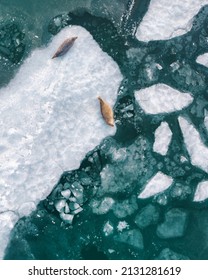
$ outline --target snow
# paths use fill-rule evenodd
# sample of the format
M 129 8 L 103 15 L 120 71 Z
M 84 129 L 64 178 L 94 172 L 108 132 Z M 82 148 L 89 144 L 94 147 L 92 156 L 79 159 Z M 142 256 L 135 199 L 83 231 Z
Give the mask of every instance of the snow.
M 160 126 L 155 130 L 155 141 L 153 146 L 153 150 L 158 153 L 164 156 L 167 153 L 172 136 L 172 131 L 171 131 L 167 122 L 161 122 Z
M 203 201 L 208 198 L 208 181 L 204 181 L 200 182 L 197 186 L 194 196 L 194 201 L 199 202 L 199 201 Z
M 180 127 L 182 131 L 185 145 L 190 156 L 192 164 L 200 168 L 206 172 L 208 172 L 208 147 L 206 147 L 202 141 L 199 133 L 194 126 L 183 117 L 179 117 L 178 119 L 179 121 Z
M 157 84 L 144 89 L 135 92 L 135 97 L 137 101 L 143 110 L 148 114 L 170 113 L 176 111 L 178 111 L 189 105 L 193 101 L 193 97 L 188 93 L 183 93 L 177 90 L 176 90 L 171 87 L 164 84 Z
M 193 18 L 198 12 L 202 6 L 208 4 L 208 0 L 184 0 L 182 1 L 178 0 L 174 1 L 170 0 L 151 0 L 150 3 L 149 8 L 137 30 L 136 35 L 137 39 L 143 41 L 147 42 L 153 40 L 164 40 L 172 38 L 186 33 L 191 30 L 192 26 Z
M 164 191 L 169 188 L 173 181 L 173 179 L 165 174 L 159 171 L 149 180 L 144 189 L 139 195 L 138 198 L 142 198 L 142 199 L 150 197 L 163 191 Z
M 122 76 L 117 65 L 107 54 L 103 52 L 87 31 L 80 27 L 74 26 L 63 29 L 47 46 L 36 50 L 27 58 L 14 78 L 6 87 L 0 89 L 1 102 L 0 107 L 1 118 L 0 123 L 1 127 L 0 166 L 1 177 L 0 182 L 0 212 L 13 211 L 20 216 L 32 211 L 37 203 L 48 195 L 58 180 L 63 171 L 78 168 L 86 153 L 99 144 L 102 139 L 109 135 L 114 135 L 116 129 L 106 125 L 101 115 L 97 96 L 102 96 L 111 106 L 115 103 L 117 92 Z M 52 60 L 51 57 L 65 39 L 74 36 L 79 36 L 74 45 L 66 55 Z M 32 210 L 22 212 L 21 206 L 27 202 Z M 1 242 L 0 248 L 1 256 L 7 242 Z M 5 231 L 4 224 L 0 223 L 0 232 Z M 63 216 L 67 220 L 69 216 Z M 7 232 L 9 236 L 10 227 Z

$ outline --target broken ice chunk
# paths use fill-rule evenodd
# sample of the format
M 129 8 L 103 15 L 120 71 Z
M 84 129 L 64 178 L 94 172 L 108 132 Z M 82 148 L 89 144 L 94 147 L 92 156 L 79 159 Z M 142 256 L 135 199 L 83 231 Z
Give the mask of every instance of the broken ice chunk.
M 157 235 L 161 238 L 165 239 L 170 238 L 175 238 L 183 236 L 185 231 L 187 219 L 187 214 L 185 211 L 176 208 L 169 210 L 165 215 L 165 220 L 162 224 L 158 225 L 157 230 Z
M 168 248 L 166 248 L 162 250 L 159 255 L 156 259 L 157 260 L 186 260 L 190 259 L 188 257 L 177 253 L 173 251 Z
M 62 199 L 63 200 L 60 200 L 55 203 L 55 207 L 58 212 L 64 212 L 64 209 L 66 205 L 66 200 Z
M 60 213 L 60 217 L 63 221 L 67 223 L 72 224 L 72 223 L 74 216 L 74 215 L 62 213 Z
M 169 176 L 166 175 L 159 171 L 157 174 L 152 177 L 146 185 L 143 191 L 139 194 L 138 198 L 147 198 L 163 191 L 169 188 L 173 181 L 173 179 Z
M 129 224 L 125 221 L 119 221 L 117 228 L 117 230 L 121 232 L 125 229 L 129 229 Z
M 137 214 L 135 218 L 135 223 L 136 223 L 138 227 L 142 228 L 142 229 L 150 225 L 155 224 L 158 222 L 159 218 L 159 211 L 157 207 L 151 204 L 150 204 L 146 206 L 140 211 L 141 212 Z
M 101 200 L 93 200 L 90 204 L 92 208 L 93 213 L 101 215 L 99 214 L 105 214 L 111 209 L 115 202 L 111 197 L 105 197 L 105 198 L 100 201 Z
M 71 190 L 76 199 L 79 204 L 83 204 L 83 189 L 82 185 L 75 181 L 71 186 Z
M 69 207 L 72 211 L 77 209 L 81 206 L 77 203 L 75 202 L 70 202 L 69 205 Z
M 67 199 L 70 197 L 71 193 L 72 192 L 68 189 L 61 191 L 61 195 Z
M 113 233 L 114 229 L 113 226 L 110 221 L 108 221 L 104 224 L 103 231 L 106 237 L 107 236 L 108 236 Z
M 141 233 L 138 229 L 132 229 L 134 230 L 129 230 L 121 233 L 115 236 L 114 235 L 114 240 L 118 242 L 125 243 L 134 247 L 142 250 L 144 248 L 143 241 L 143 237 Z
M 192 124 L 182 117 L 179 117 L 178 119 L 182 131 L 185 144 L 188 152 L 191 158 L 191 163 L 194 165 L 199 167 L 206 172 L 208 172 L 208 147 L 206 147 L 201 138 L 199 133 Z
M 193 101 L 193 97 L 188 93 L 183 93 L 168 86 L 164 84 L 158 84 L 135 92 L 135 97 L 137 101 L 142 108 L 147 114 L 151 114 L 168 113 L 180 110 L 189 105 Z
M 153 150 L 158 153 L 164 156 L 167 153 L 171 139 L 172 135 L 172 131 L 171 131 L 167 122 L 161 122 L 160 126 L 155 130 L 155 141 L 153 146 Z
M 132 215 L 138 208 L 138 206 L 136 200 L 136 196 L 133 195 L 131 198 L 124 200 L 121 202 L 116 202 L 113 206 L 113 211 L 115 216 L 119 218 L 123 218 L 129 215 Z
M 200 182 L 197 186 L 197 189 L 196 189 L 194 197 L 194 201 L 203 201 L 208 198 L 208 181 L 202 181 L 204 182 Z

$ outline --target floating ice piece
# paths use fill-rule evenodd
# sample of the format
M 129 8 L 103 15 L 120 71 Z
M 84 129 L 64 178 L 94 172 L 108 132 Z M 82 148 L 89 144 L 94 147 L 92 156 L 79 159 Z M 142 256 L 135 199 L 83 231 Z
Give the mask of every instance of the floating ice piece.
M 138 208 L 137 202 L 136 200 L 136 196 L 133 195 L 133 196 L 128 199 L 124 200 L 121 202 L 116 202 L 113 206 L 113 211 L 115 216 L 119 218 L 123 218 L 129 215 L 132 215 Z
M 72 223 L 74 216 L 75 215 L 67 214 L 66 214 L 62 212 L 61 214 L 60 212 L 60 217 L 63 221 L 67 223 L 72 224 Z
M 158 222 L 159 216 L 159 211 L 157 207 L 151 204 L 148 204 L 148 205 L 141 209 L 140 213 L 137 214 L 135 218 L 135 221 L 136 225 L 142 229 L 150 225 L 155 224 Z
M 203 201 L 208 198 L 208 181 L 202 181 L 204 182 L 200 182 L 197 186 L 194 196 L 194 199 L 193 200 L 197 202 L 202 201 Z
M 162 224 L 158 225 L 157 230 L 157 235 L 161 238 L 165 238 L 163 239 L 170 238 L 175 238 L 183 236 L 185 230 L 187 218 L 187 213 L 182 210 L 175 208 L 170 210 L 165 214 L 165 220 Z
M 100 202 L 100 200 L 92 200 L 90 204 L 92 208 L 93 213 L 101 215 L 101 214 L 105 214 L 111 209 L 115 202 L 111 197 L 107 197 L 103 198 Z
M 187 33 L 192 27 L 192 19 L 197 13 L 203 5 L 208 4 L 208 0 L 186 0 L 182 1 L 178 0 L 177 1 L 165 0 L 151 0 L 149 8 L 137 30 L 136 36 L 139 40 L 147 42 L 151 40 L 161 40 L 168 39 Z
M 178 119 L 183 135 L 184 140 L 186 147 L 191 159 L 191 163 L 196 166 L 197 166 L 206 172 L 208 172 L 208 147 L 206 147 L 202 141 L 199 133 L 192 124 L 187 121 L 184 117 L 179 117 Z
M 120 233 L 121 232 L 125 229 L 129 229 L 129 224 L 125 221 L 119 221 L 118 226 L 117 224 L 117 229 Z
M 106 237 L 107 236 L 108 236 L 113 233 L 114 229 L 114 228 L 110 221 L 108 221 L 104 224 L 103 231 Z
M 158 153 L 159 153 L 164 156 L 167 153 L 172 136 L 172 131 L 171 131 L 167 122 L 162 122 L 159 127 L 155 130 L 155 141 L 153 146 L 153 150 Z
M 178 111 L 189 105 L 193 101 L 193 97 L 188 93 L 183 93 L 168 86 L 164 84 L 157 84 L 152 86 L 135 92 L 135 97 L 137 101 L 144 111 L 148 114 L 170 113 L 171 112 Z
M 124 232 L 117 234 L 119 235 L 114 236 L 114 240 L 123 243 L 125 243 L 132 246 L 142 250 L 144 248 L 143 241 L 143 237 L 141 233 L 138 229 L 134 229 L 132 230 L 124 231 Z
M 204 54 L 198 56 L 196 60 L 196 62 L 205 66 L 206 67 L 208 67 L 208 53 L 204 53 Z
M 71 190 L 67 189 L 62 191 L 61 190 L 61 194 L 64 198 L 69 199 L 69 198 L 71 194 Z
M 168 248 L 166 248 L 162 250 L 159 255 L 156 259 L 157 260 L 189 260 L 189 258 L 188 257 L 181 254 L 179 254 L 173 251 Z
M 89 32 L 80 27 L 74 26 L 64 29 L 54 37 L 49 45 L 43 48 L 33 51 L 30 56 L 25 60 L 16 76 L 9 84 L 0 90 L 0 112 L 1 116 L 0 123 L 1 128 L 0 135 L 1 142 L 0 153 L 0 212 L 10 210 L 18 212 L 19 207 L 27 202 L 32 202 L 36 205 L 49 194 L 64 170 L 77 169 L 86 153 L 91 150 L 100 143 L 102 139 L 115 133 L 116 129 L 105 125 L 100 114 L 99 104 L 97 102 L 97 96 L 102 95 L 112 107 L 117 97 L 117 92 L 122 76 L 116 63 L 105 53 L 101 49 Z M 71 36 L 79 36 L 76 46 L 69 53 L 57 60 L 52 60 L 51 56 L 63 40 Z M 7 243 L 3 242 L 0 248 L 1 253 Z M 0 226 L 0 237 L 2 231 Z
M 62 199 L 63 200 L 60 200 L 55 203 L 55 207 L 58 212 L 63 212 L 65 208 L 66 204 L 66 200 Z
M 146 185 L 143 191 L 139 194 L 138 198 L 147 198 L 154 195 L 166 190 L 167 189 L 169 188 L 173 181 L 173 179 L 160 171 L 155 174 Z

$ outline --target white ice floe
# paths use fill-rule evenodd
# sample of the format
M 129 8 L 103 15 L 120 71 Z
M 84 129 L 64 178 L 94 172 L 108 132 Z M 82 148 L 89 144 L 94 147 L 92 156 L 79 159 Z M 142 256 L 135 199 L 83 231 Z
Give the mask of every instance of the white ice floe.
M 137 101 L 142 108 L 146 113 L 151 114 L 168 113 L 180 110 L 187 106 L 193 101 L 193 97 L 188 93 L 184 93 L 170 87 L 164 84 L 157 84 L 152 86 L 135 92 L 135 96 Z
M 163 40 L 172 38 L 186 33 L 191 30 L 192 26 L 193 18 L 198 12 L 202 6 L 208 4 L 208 0 L 178 0 L 174 1 L 170 0 L 151 0 L 150 3 L 149 8 L 137 30 L 136 36 L 139 40 L 147 42 L 153 40 Z
M 0 112 L 1 116 L 0 123 L 0 135 L 1 139 L 0 150 L 0 212 L 9 210 L 15 212 L 21 216 L 22 211 L 18 211 L 24 203 L 31 202 L 36 204 L 48 195 L 64 170 L 69 170 L 78 168 L 86 153 L 94 148 L 104 137 L 114 134 L 116 129 L 106 125 L 101 115 L 97 96 L 102 96 L 112 107 L 116 101 L 117 92 L 122 76 L 116 63 L 107 54 L 103 52 L 87 30 L 80 27 L 74 26 L 66 28 L 53 38 L 49 45 L 35 51 L 27 58 L 14 78 L 6 87 L 0 89 Z M 55 59 L 50 59 L 62 42 L 67 38 L 73 36 L 79 36 L 74 45 L 66 55 Z M 34 204 L 28 204 L 29 209 L 23 211 L 28 213 L 34 210 Z M 0 242 L 0 256 L 6 245 L 6 242 Z M 0 239 L 4 225 L 0 222 Z
M 155 130 L 155 141 L 153 146 L 153 150 L 158 153 L 164 156 L 167 153 L 172 136 L 172 131 L 171 131 L 167 122 L 161 122 L 160 126 Z
M 200 168 L 206 172 L 208 172 L 208 147 L 206 147 L 202 141 L 199 133 L 194 126 L 190 123 L 183 117 L 179 117 L 178 119 L 183 135 L 184 140 L 186 147 L 191 159 L 191 163 L 196 166 Z
M 143 198 L 141 199 L 147 198 L 159 193 L 168 189 L 173 182 L 173 179 L 165 174 L 159 171 L 149 180 L 144 189 L 139 195 L 138 198 Z
M 208 67 L 208 53 L 204 53 L 204 54 L 198 56 L 196 60 L 196 62 L 205 66 L 206 67 Z
M 203 201 L 208 198 L 208 181 L 202 181 L 204 182 L 200 182 L 197 186 L 197 188 L 194 195 L 194 201 L 199 202 L 199 201 Z

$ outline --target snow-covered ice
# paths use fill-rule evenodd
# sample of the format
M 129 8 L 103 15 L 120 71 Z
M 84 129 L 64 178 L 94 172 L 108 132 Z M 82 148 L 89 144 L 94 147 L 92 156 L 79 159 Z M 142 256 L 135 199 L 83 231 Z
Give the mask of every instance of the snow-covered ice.
M 173 181 L 173 179 L 165 174 L 159 171 L 149 180 L 144 189 L 139 195 L 138 198 L 143 198 L 141 199 L 147 198 L 154 195 L 166 190 L 167 189 L 169 188 Z
M 204 53 L 204 54 L 198 56 L 196 60 L 196 62 L 200 64 L 206 66 L 204 67 L 208 67 L 208 53 Z
M 172 131 L 171 131 L 167 122 L 161 122 L 160 126 L 155 130 L 155 141 L 153 146 L 153 150 L 158 153 L 164 156 L 167 153 L 172 136 Z
M 1 135 L 0 156 L 0 170 L 1 174 L 0 183 L 0 211 L 15 211 L 20 217 L 27 210 L 20 211 L 22 204 L 30 202 L 37 203 L 48 195 L 64 170 L 77 169 L 86 153 L 94 148 L 104 138 L 115 133 L 115 128 L 107 126 L 101 116 L 97 96 L 102 96 L 111 106 L 115 103 L 117 92 L 122 76 L 116 63 L 107 54 L 103 52 L 87 31 L 81 27 L 73 26 L 64 29 L 52 39 L 48 46 L 36 50 L 27 58 L 14 78 L 8 85 L 0 90 Z M 52 60 L 52 56 L 62 42 L 67 38 L 73 36 L 79 36 L 74 45 L 66 55 Z M 6 245 L 2 240 L 2 234 L 0 234 L 0 257 Z M 34 204 L 28 203 L 28 213 L 34 210 Z M 3 231 L 4 224 L 0 223 L 0 233 Z
M 143 41 L 147 42 L 153 40 L 163 40 L 172 38 L 186 33 L 191 30 L 192 26 L 193 18 L 198 12 L 202 6 L 208 4 L 208 0 L 184 0 L 182 1 L 178 0 L 174 1 L 170 0 L 151 0 L 149 8 L 137 30 L 136 35 L 137 39 Z
M 170 113 L 176 111 L 183 109 L 183 108 L 188 106 L 193 101 L 193 97 L 188 93 L 183 93 L 171 87 L 164 84 L 158 84 L 145 88 L 135 92 L 135 97 L 137 101 L 144 111 L 148 114 Z
M 194 201 L 199 202 L 199 201 L 203 201 L 208 198 L 208 181 L 204 181 L 200 182 L 197 186 L 194 196 Z
M 186 147 L 191 159 L 191 163 L 196 166 L 197 166 L 206 172 L 208 172 L 208 149 L 202 141 L 199 133 L 193 125 L 183 117 L 180 116 L 178 119 L 183 135 L 184 140 Z

